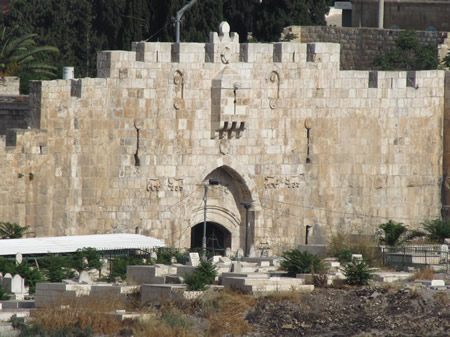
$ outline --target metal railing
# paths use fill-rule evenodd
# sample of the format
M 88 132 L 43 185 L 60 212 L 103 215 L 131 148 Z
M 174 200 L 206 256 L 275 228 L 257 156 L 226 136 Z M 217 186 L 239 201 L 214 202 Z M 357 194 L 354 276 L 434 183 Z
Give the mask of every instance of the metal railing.
M 448 273 L 449 271 L 450 258 L 448 249 L 443 248 L 443 246 L 407 246 L 403 247 L 382 247 L 383 266 L 404 269 L 408 267 L 427 267 L 443 269 Z

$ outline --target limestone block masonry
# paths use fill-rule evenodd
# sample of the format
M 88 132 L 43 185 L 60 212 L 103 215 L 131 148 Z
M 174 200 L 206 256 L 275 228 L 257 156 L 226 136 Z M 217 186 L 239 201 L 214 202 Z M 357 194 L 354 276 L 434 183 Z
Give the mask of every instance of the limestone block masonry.
M 98 78 L 33 82 L 29 99 L 29 129 L 10 129 L 0 139 L 0 219 L 28 226 L 39 236 L 108 233 L 141 233 L 162 239 L 172 247 L 201 246 L 204 215 L 205 183 L 216 178 L 220 184 L 207 187 L 207 244 L 217 249 L 245 247 L 247 212 L 240 202 L 250 202 L 252 206 L 248 211 L 249 245 L 276 253 L 305 242 L 307 232 L 309 244 L 325 243 L 330 234 L 337 231 L 356 234 L 373 234 L 378 224 L 391 219 L 415 226 L 423 220 L 440 217 L 443 170 L 443 139 L 445 84 L 445 71 L 394 72 L 340 71 L 340 45 L 329 43 L 302 43 L 240 44 L 237 34 L 231 33 L 228 24 L 222 23 L 219 33 L 211 33 L 209 43 L 134 43 L 132 51 L 106 51 L 98 54 Z

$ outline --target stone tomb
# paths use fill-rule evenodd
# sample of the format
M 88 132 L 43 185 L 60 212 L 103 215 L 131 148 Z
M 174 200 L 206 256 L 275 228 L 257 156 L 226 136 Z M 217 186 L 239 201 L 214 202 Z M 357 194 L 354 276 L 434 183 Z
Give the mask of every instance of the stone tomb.
M 7 273 L 3 277 L 1 281 L 1 285 L 2 285 L 6 292 L 10 293 L 13 295 L 9 298 L 11 299 L 22 300 L 29 294 L 29 289 L 25 285 L 25 280 L 18 274 L 16 274 L 13 278 L 11 274 Z

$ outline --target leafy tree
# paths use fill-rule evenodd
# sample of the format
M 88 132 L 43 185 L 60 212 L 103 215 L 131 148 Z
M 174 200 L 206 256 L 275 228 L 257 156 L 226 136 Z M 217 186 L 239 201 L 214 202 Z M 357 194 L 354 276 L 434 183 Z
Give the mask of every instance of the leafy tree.
M 446 238 L 450 238 L 450 220 L 446 220 L 436 219 L 435 220 L 427 221 L 421 224 L 427 233 L 427 238 L 432 241 L 440 243 L 443 243 Z
M 28 233 L 29 226 L 21 226 L 15 223 L 5 222 L 0 222 L 0 235 L 1 239 L 16 239 L 21 238 L 26 234 Z
M 394 50 L 383 53 L 377 55 L 373 62 L 374 66 L 382 70 L 425 70 L 436 69 L 438 65 L 437 51 L 435 47 L 426 46 L 419 43 L 415 31 L 408 30 L 401 32 L 395 42 L 396 49 Z
M 25 71 L 39 73 L 49 76 L 53 76 L 56 69 L 55 67 L 45 64 L 37 62 L 35 56 L 38 54 L 49 52 L 57 53 L 58 49 L 51 46 L 36 46 L 35 38 L 37 34 L 28 34 L 21 36 L 17 36 L 17 26 L 10 29 L 4 26 L 0 26 L 0 71 L 3 76 L 11 76 L 16 75 L 21 71 Z
M 280 265 L 283 270 L 287 271 L 289 276 L 294 276 L 299 273 L 320 273 L 324 271 L 324 266 L 320 257 L 317 255 L 309 253 L 306 251 L 302 251 L 302 252 L 297 249 L 291 249 L 293 250 L 286 251 L 282 253 L 283 260 L 281 261 Z
M 66 256 L 60 256 L 50 255 L 40 260 L 40 269 L 43 273 L 49 282 L 60 282 L 64 279 L 72 278 L 74 276 L 70 263 L 70 258 Z
M 84 248 L 82 249 L 78 249 L 75 253 L 71 255 L 70 260 L 70 266 L 79 272 L 84 270 L 97 269 L 101 269 L 102 265 L 101 259 L 102 253 L 93 248 Z
M 278 41 L 281 33 L 284 27 L 292 25 L 326 25 L 325 16 L 329 11 L 329 7 L 326 0 L 264 0 L 257 8 L 255 14 L 255 20 L 253 26 L 253 36 L 259 41 Z
M 130 265 L 142 265 L 147 264 L 141 259 L 136 257 L 130 256 L 124 256 L 120 257 L 114 258 L 110 260 L 111 267 L 110 274 L 108 278 L 109 281 L 114 281 L 115 279 L 119 277 L 123 280 L 125 280 L 127 275 L 127 266 Z

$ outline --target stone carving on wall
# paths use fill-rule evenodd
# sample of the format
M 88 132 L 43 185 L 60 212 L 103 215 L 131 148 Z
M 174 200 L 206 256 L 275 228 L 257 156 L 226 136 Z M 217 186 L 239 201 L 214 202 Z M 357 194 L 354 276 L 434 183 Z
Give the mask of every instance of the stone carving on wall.
M 134 177 L 140 177 L 141 175 L 140 167 L 136 166 L 124 166 L 123 168 L 122 166 L 119 172 L 119 178 Z
M 290 176 L 285 178 L 285 183 L 286 187 L 291 188 L 299 188 L 300 186 L 300 177 L 298 176 Z
M 264 188 L 267 189 L 276 189 L 280 187 L 285 187 L 293 189 L 295 188 L 299 188 L 301 184 L 304 180 L 304 175 L 300 175 L 298 176 L 286 176 L 288 177 L 280 176 L 268 176 L 264 177 Z
M 231 57 L 231 51 L 229 47 L 226 47 L 222 50 L 221 55 L 221 60 L 223 64 L 229 64 Z
M 148 180 L 147 187 L 147 191 L 160 191 L 161 187 L 161 183 L 159 179 L 157 178 L 149 178 Z
M 183 191 L 184 180 L 181 178 L 175 178 L 171 177 L 171 178 L 164 179 L 165 184 L 164 182 L 163 184 L 163 178 L 149 178 L 147 184 L 147 191 L 152 192 L 157 192 L 163 190 L 167 190 L 175 192 Z
M 183 189 L 183 179 L 179 178 L 169 178 L 168 181 L 168 187 L 170 191 L 182 191 Z
M 269 91 L 269 105 L 271 109 L 276 109 L 279 98 L 280 90 L 280 76 L 277 71 L 272 71 L 269 76 L 268 80 L 271 87 Z
M 220 141 L 219 147 L 220 153 L 223 155 L 227 155 L 230 151 L 230 144 L 229 140 L 225 139 L 224 139 Z
M 267 176 L 265 177 L 264 178 L 264 188 L 267 189 L 274 189 L 279 187 L 280 179 L 280 177 L 272 176 Z

